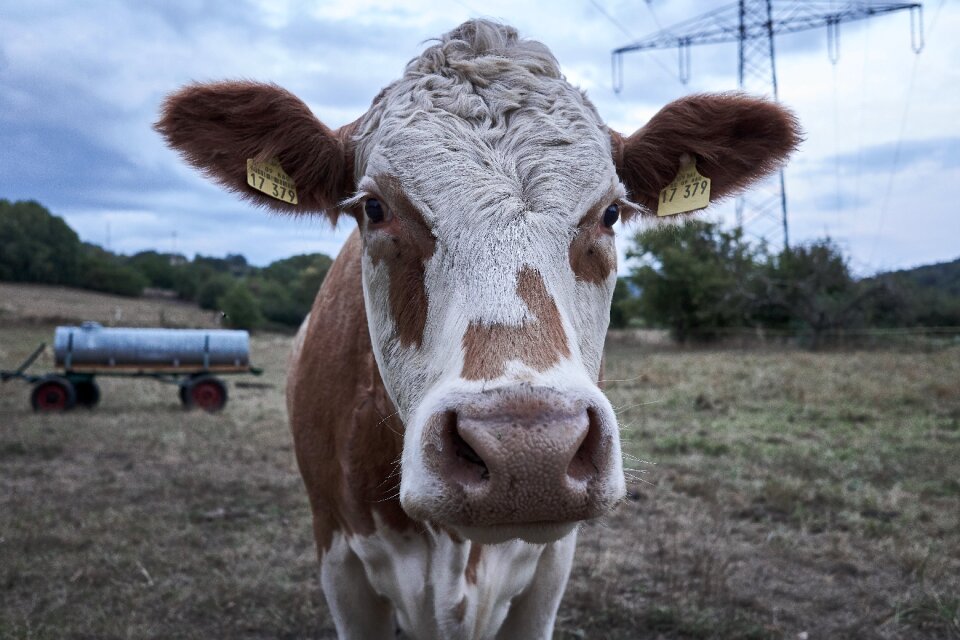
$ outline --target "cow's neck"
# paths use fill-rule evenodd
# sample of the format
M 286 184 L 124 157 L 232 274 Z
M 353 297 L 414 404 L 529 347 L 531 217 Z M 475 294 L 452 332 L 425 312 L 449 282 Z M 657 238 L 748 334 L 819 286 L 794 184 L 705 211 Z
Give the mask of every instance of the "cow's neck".
M 348 534 L 371 535 L 376 529 L 375 512 L 379 521 L 400 531 L 412 524 L 401 508 L 398 497 L 400 478 L 399 464 L 403 441 L 403 427 L 386 392 L 374 359 L 364 309 L 361 278 L 361 240 L 355 230 L 328 272 L 311 312 L 299 354 L 295 353 L 288 390 L 288 405 L 298 460 L 312 503 L 318 548 L 325 551 L 329 546 L 333 532 L 340 530 Z

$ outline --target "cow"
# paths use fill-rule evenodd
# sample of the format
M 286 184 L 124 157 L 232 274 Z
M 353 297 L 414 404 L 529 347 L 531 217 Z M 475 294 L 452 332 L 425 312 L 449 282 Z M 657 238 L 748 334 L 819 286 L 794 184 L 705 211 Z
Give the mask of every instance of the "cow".
M 308 493 L 323 589 L 339 638 L 394 638 L 398 628 L 412 638 L 549 638 L 572 565 L 578 523 L 606 515 L 625 495 L 617 418 L 601 389 L 603 350 L 617 270 L 614 227 L 630 217 L 654 219 L 660 193 L 691 161 L 711 182 L 712 201 L 737 193 L 781 166 L 800 141 L 796 117 L 776 103 L 736 93 L 691 95 L 670 103 L 631 136 L 608 129 L 585 94 L 568 83 L 546 45 L 519 37 L 515 28 L 473 19 L 450 31 L 408 63 L 401 78 L 383 89 L 360 119 L 334 130 L 317 120 L 303 102 L 277 85 L 235 81 L 190 85 L 166 98 L 156 128 L 183 157 L 217 183 L 259 205 L 284 213 L 352 217 L 357 224 L 328 274 L 294 341 L 287 381 L 287 405 L 298 465 Z M 296 203 L 272 197 L 249 184 L 247 161 L 278 164 L 296 188 Z

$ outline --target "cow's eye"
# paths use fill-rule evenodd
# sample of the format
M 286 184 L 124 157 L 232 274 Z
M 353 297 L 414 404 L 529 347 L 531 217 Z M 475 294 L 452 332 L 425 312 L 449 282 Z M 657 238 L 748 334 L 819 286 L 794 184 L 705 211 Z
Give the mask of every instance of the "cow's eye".
M 375 198 L 369 198 L 364 205 L 364 212 L 370 222 L 375 223 L 381 223 L 386 217 L 386 208 Z
M 616 204 L 611 204 L 605 211 L 603 217 L 603 224 L 608 228 L 613 226 L 619 218 L 619 206 Z

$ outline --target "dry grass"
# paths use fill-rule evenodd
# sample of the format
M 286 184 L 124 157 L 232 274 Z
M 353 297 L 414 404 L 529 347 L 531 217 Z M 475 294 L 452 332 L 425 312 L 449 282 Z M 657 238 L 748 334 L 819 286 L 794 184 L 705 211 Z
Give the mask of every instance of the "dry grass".
M 637 345 L 613 345 L 608 351 L 608 392 L 623 421 L 626 466 L 634 469 L 630 497 L 612 516 L 583 528 L 576 564 L 558 621 L 557 638 L 796 638 L 804 630 L 812 638 L 960 638 L 960 351 L 953 349 L 936 353 L 650 352 Z M 263 334 L 253 339 L 253 362 L 266 368 L 265 387 L 232 389 L 227 410 L 216 416 L 182 412 L 174 388 L 149 380 L 103 380 L 103 403 L 97 410 L 50 416 L 30 412 L 27 386 L 14 381 L 0 387 L 0 638 L 328 638 L 334 635 L 317 583 L 308 508 L 294 464 L 282 400 L 283 365 L 290 338 Z M 51 333 L 51 327 L 0 322 L 0 366 L 11 367 Z
M 653 637 L 712 638 L 794 638 L 806 631 L 811 638 L 923 638 L 960 637 L 960 351 L 955 348 L 937 353 L 842 352 L 832 353 L 705 351 L 665 353 L 611 344 L 607 356 L 610 399 L 620 410 L 627 465 L 641 472 L 627 503 L 601 526 L 585 527 L 578 562 L 565 602 L 561 634 L 630 638 L 643 628 Z
M 219 326 L 219 313 L 200 309 L 195 305 L 165 298 L 130 298 L 70 288 L 32 284 L 0 282 L 0 323 L 37 324 L 73 324 L 85 321 L 95 321 L 107 326 L 195 327 L 200 328 Z
M 27 385 L 12 381 L 0 387 L 0 637 L 5 638 L 306 638 L 334 636 L 317 585 L 309 512 L 286 429 L 282 395 L 284 362 L 290 339 L 265 335 L 254 339 L 252 361 L 267 368 L 262 387 L 231 389 L 227 409 L 217 416 L 181 410 L 175 387 L 150 380 L 102 379 L 103 401 L 95 411 L 77 410 L 65 415 L 35 415 L 29 408 Z M 0 351 L 16 360 L 37 342 L 49 338 L 49 328 L 0 329 Z

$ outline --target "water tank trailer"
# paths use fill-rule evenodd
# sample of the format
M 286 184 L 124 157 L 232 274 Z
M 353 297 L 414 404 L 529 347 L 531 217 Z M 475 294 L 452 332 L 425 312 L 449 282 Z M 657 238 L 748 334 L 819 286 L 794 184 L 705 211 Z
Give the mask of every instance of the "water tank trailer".
M 249 364 L 249 333 L 237 330 L 139 328 L 105 328 L 97 323 L 87 322 L 79 326 L 60 326 L 55 329 L 54 340 L 55 364 L 60 371 L 43 375 L 26 374 L 27 370 L 47 346 L 42 343 L 16 370 L 0 371 L 0 380 L 23 379 L 32 384 L 31 403 L 36 411 L 65 411 L 77 406 L 92 407 L 98 405 L 100 394 L 96 376 L 147 377 L 178 385 L 180 401 L 187 408 L 198 408 L 212 412 L 221 410 L 227 402 L 227 389 L 220 376 L 238 374 L 260 375 L 263 371 Z

